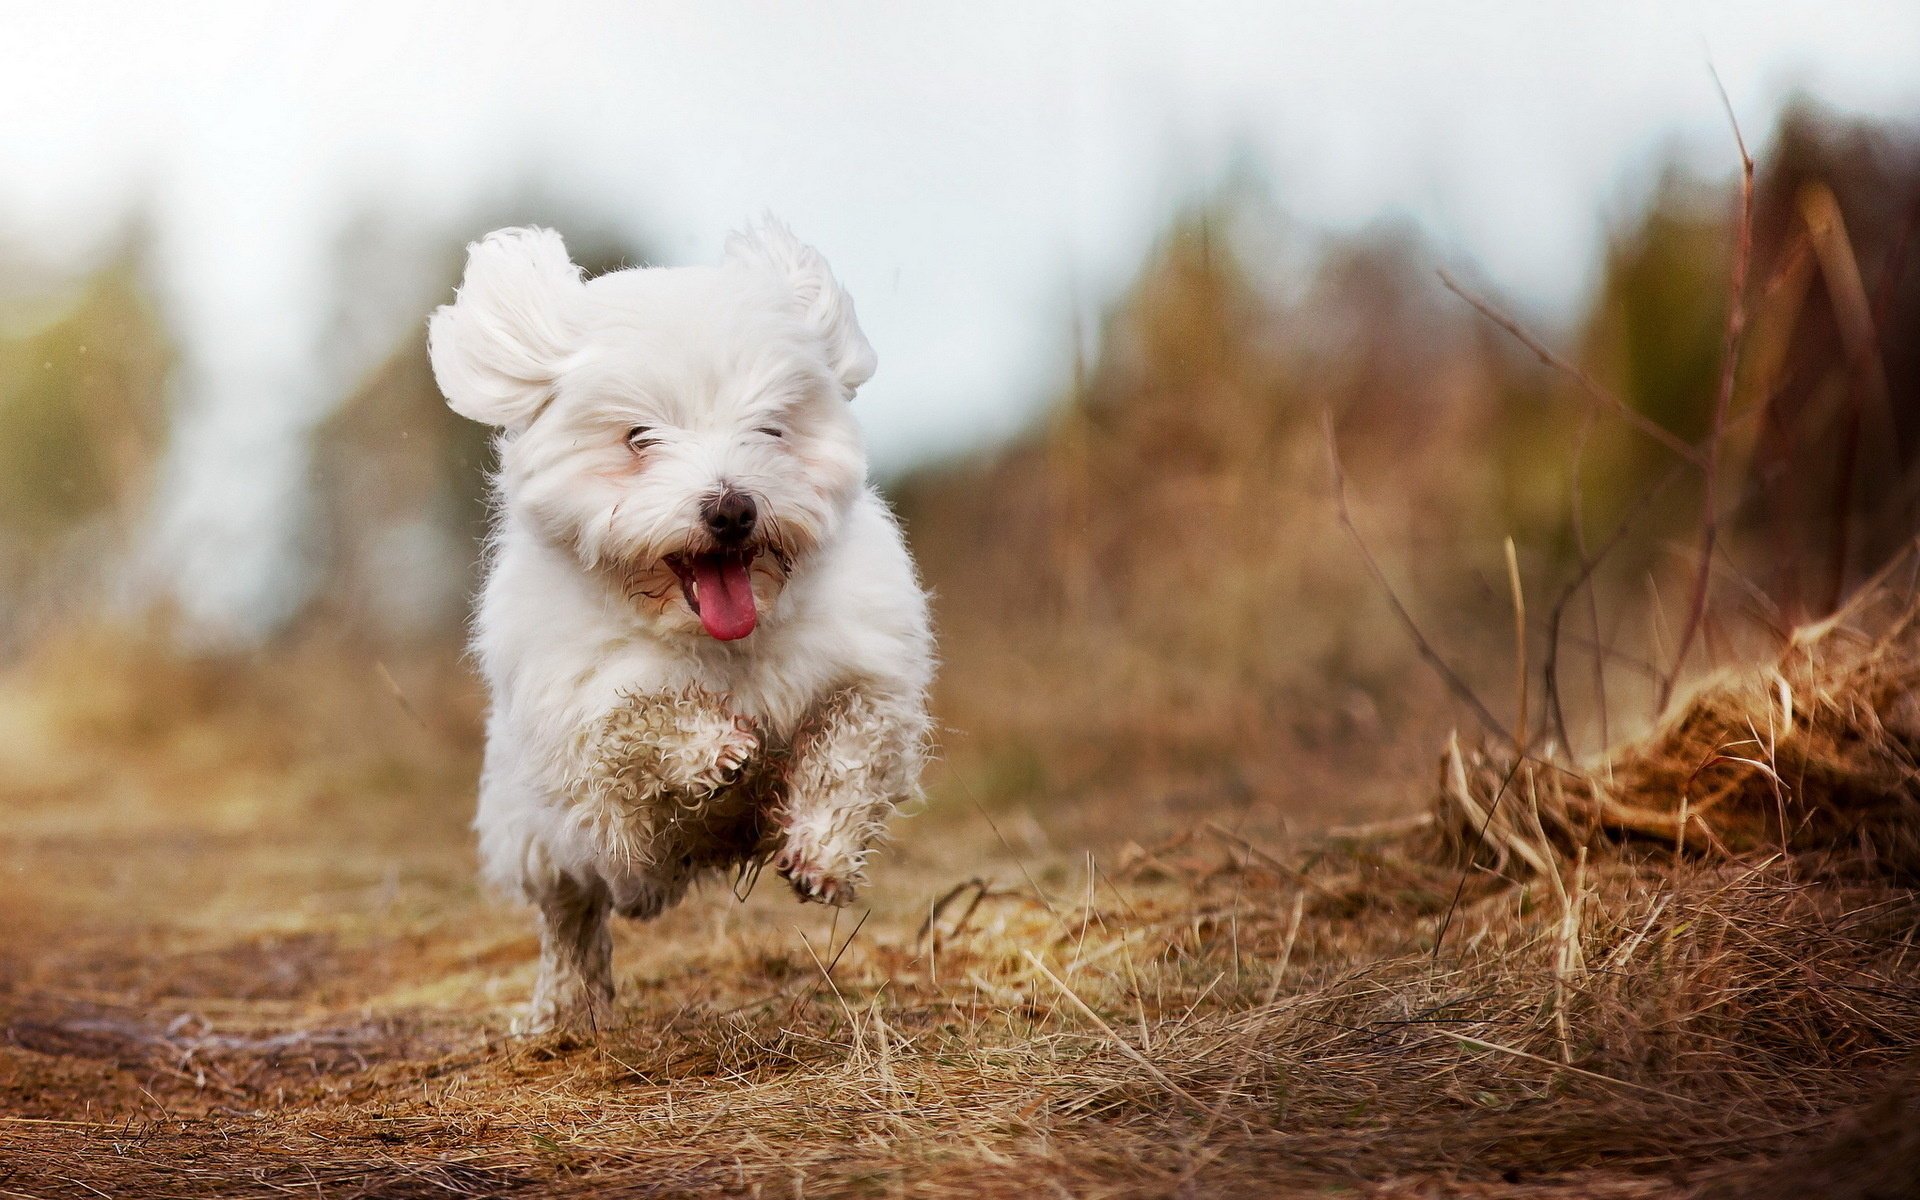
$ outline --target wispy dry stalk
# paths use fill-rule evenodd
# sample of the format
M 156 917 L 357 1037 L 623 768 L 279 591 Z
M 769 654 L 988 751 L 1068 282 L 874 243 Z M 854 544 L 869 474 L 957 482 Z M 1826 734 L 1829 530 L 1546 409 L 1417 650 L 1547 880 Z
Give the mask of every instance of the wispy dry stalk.
M 1703 491 L 1700 544 L 1686 617 L 1681 629 L 1670 670 L 1662 681 L 1656 703 L 1656 712 L 1666 711 L 1708 607 L 1713 563 L 1721 522 L 1719 486 L 1722 447 L 1737 379 L 1741 344 L 1747 317 L 1746 291 L 1753 246 L 1754 166 L 1735 113 L 1716 72 L 1713 78 L 1731 127 L 1741 165 L 1739 222 L 1728 292 L 1728 312 L 1723 334 L 1718 382 L 1702 461 Z
M 1516 754 L 1524 756 L 1531 746 L 1528 685 L 1530 676 L 1526 639 L 1527 625 L 1525 600 L 1514 540 L 1509 536 L 1503 541 L 1513 615 L 1516 685 L 1516 714 L 1514 738 Z
M 1845 348 L 1849 398 L 1832 495 L 1829 573 L 1823 612 L 1837 608 L 1844 594 L 1851 539 L 1852 496 L 1865 417 L 1870 403 L 1888 437 L 1897 437 L 1897 425 L 1882 359 L 1873 302 L 1869 299 L 1837 199 L 1826 185 L 1814 184 L 1804 189 L 1798 199 L 1799 210 L 1818 261 L 1836 323 Z
M 1517 321 L 1483 297 L 1462 285 L 1443 267 L 1436 271 L 1444 286 L 1536 355 L 1542 363 L 1570 378 L 1594 406 L 1613 411 L 1631 427 L 1695 466 L 1704 468 L 1704 461 L 1696 449 L 1670 430 L 1651 419 L 1599 384 L 1588 374 L 1559 356 Z
M 1673 1094 L 1562 1063 L 1557 1063 L 1543 1056 L 1506 1045 L 1442 1029 L 1440 1033 L 1470 1047 L 1491 1051 L 1536 1063 L 1598 1081 L 1613 1087 L 1645 1093 L 1669 1100 L 1682 1100 Z
M 1140 1050 L 1133 1046 L 1081 999 L 1079 995 L 1029 950 L 1022 950 L 1023 957 L 1049 981 L 1070 1005 L 1104 1034 L 1117 1049 L 1141 1066 L 1166 1089 L 1186 1101 L 1211 1120 L 1217 1120 L 1217 1110 L 1189 1092 L 1169 1076 Z
M 1352 518 L 1332 415 L 1323 412 L 1323 427 L 1331 471 L 1333 492 L 1339 521 L 1361 554 L 1364 563 L 1402 626 L 1408 633 L 1421 657 L 1436 672 L 1452 693 L 1473 711 L 1486 730 L 1509 742 L 1514 742 L 1514 736 L 1492 713 L 1465 681 L 1433 647 L 1400 599 Z
M 1603 747 L 1611 744 L 1610 722 L 1605 653 L 1600 645 L 1604 639 L 1597 590 L 1590 582 L 1597 560 L 1589 551 L 1585 528 L 1583 471 L 1586 450 L 1593 427 L 1592 413 L 1583 423 L 1573 457 L 1570 484 L 1569 518 L 1580 569 L 1579 580 L 1584 583 L 1592 640 L 1592 679 L 1595 695 L 1595 713 L 1599 726 L 1599 744 Z M 1554 680 L 1548 682 L 1548 689 L 1553 698 L 1562 743 L 1570 757 L 1574 754 Z M 1559 620 L 1558 605 L 1551 626 L 1557 635 Z M 1557 652 L 1557 644 L 1549 648 L 1549 661 Z
M 1561 1060 L 1566 1063 L 1572 1063 L 1571 1040 L 1567 1012 L 1567 984 L 1569 979 L 1585 969 L 1584 954 L 1580 939 L 1580 924 L 1586 897 L 1586 877 L 1588 849 L 1584 844 L 1578 850 L 1572 884 L 1562 899 L 1563 916 L 1558 931 L 1558 946 L 1555 959 L 1555 1020 Z
M 1593 631 L 1590 647 L 1595 660 L 1597 696 L 1600 711 L 1602 748 L 1611 744 L 1607 726 L 1604 666 L 1609 651 L 1604 644 L 1593 580 L 1599 568 L 1647 514 L 1662 493 L 1677 482 L 1687 467 L 1676 463 L 1644 491 L 1597 550 L 1589 554 L 1580 538 L 1581 569 L 1559 592 L 1549 612 L 1543 673 L 1543 683 L 1563 746 L 1571 750 L 1559 688 L 1558 664 L 1565 610 L 1574 597 L 1584 590 L 1589 598 Z
M 1477 821 L 1472 843 L 1466 854 L 1447 906 L 1436 931 L 1430 957 L 1437 962 L 1465 889 L 1467 881 L 1480 848 L 1488 844 L 1489 831 L 1516 776 L 1527 760 L 1516 753 L 1512 765 L 1483 812 L 1468 792 L 1457 736 L 1450 736 L 1447 753 L 1443 761 L 1441 795 L 1453 803 L 1458 814 L 1471 823 Z M 1443 818 L 1433 823 L 1443 828 L 1448 825 L 1448 819 Z

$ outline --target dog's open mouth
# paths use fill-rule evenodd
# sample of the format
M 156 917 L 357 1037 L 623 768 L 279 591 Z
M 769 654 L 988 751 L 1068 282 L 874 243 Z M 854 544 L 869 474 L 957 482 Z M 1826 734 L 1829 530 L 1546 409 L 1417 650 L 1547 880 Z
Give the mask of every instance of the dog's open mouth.
M 687 604 L 698 617 L 707 633 L 717 640 L 728 641 L 744 638 L 755 630 L 758 614 L 752 587 L 751 569 L 756 549 L 700 554 L 670 555 L 665 560 L 677 577 Z

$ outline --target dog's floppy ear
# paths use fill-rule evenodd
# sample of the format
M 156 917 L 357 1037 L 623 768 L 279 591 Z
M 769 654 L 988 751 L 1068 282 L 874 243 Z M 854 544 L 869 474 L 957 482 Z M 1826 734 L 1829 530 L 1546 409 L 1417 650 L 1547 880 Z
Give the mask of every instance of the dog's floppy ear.
M 858 324 L 852 299 L 835 278 L 823 257 L 812 247 L 798 240 L 786 226 L 770 216 L 728 238 L 726 251 L 729 258 L 770 269 L 792 286 L 800 308 L 825 346 L 829 364 L 842 385 L 847 399 L 874 374 L 878 359 Z
M 428 322 L 429 353 L 434 375 L 452 410 L 468 418 L 516 432 L 531 422 L 550 398 L 561 364 L 573 346 L 575 311 L 584 293 L 582 273 L 571 261 L 560 235 L 549 229 L 528 227 L 499 229 L 468 247 L 468 263 L 454 303 L 437 308 Z

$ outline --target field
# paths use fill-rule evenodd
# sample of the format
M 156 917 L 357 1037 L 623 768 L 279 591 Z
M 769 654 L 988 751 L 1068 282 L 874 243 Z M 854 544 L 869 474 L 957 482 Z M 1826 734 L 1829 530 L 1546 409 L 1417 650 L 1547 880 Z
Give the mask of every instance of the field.
M 1264 215 L 1226 201 L 1182 216 L 1113 311 L 1060 401 L 1008 444 L 892 482 L 940 626 L 939 759 L 865 896 L 844 911 L 798 905 L 774 877 L 715 883 L 654 923 L 617 927 L 618 1025 L 593 1041 L 511 1036 L 536 960 L 531 918 L 479 890 L 469 835 L 483 702 L 457 634 L 486 452 L 435 395 L 415 334 L 314 436 L 321 585 L 297 619 L 250 651 L 188 650 L 175 628 L 112 603 L 110 545 L 137 535 L 140 463 L 166 353 L 130 277 L 105 277 L 70 314 L 0 354 L 0 443 L 39 467 L 89 453 L 79 417 L 107 431 L 88 493 L 49 473 L 5 472 L 0 596 L 0 1197 L 871 1196 L 1902 1197 L 1920 1195 L 1920 569 L 1920 273 L 1906 267 L 1920 140 L 1858 137 L 1803 113 L 1784 124 L 1755 192 L 1667 185 L 1613 248 L 1593 308 L 1563 353 L 1450 275 L 1401 230 L 1320 246 L 1313 278 L 1279 287 L 1225 232 Z M 432 533 L 428 578 L 396 579 L 393 547 Z
M 8 826 L 0 837 L 0 1012 L 0 1194 L 11 1196 L 858 1195 L 1906 1195 L 1920 1169 L 1915 870 L 1920 844 L 1912 787 L 1920 658 L 1910 609 L 1845 621 L 1762 676 L 1722 679 L 1659 737 L 1585 773 L 1449 750 L 1438 788 L 1407 795 L 1395 820 L 1369 829 L 1291 835 L 1230 791 L 1186 799 L 1179 834 L 1139 843 L 1155 816 L 1063 844 L 1084 814 L 985 806 L 951 769 L 902 834 L 870 901 L 840 914 L 797 906 L 768 878 L 743 902 L 718 885 L 655 924 L 619 930 L 622 1028 L 594 1044 L 506 1036 L 535 957 L 528 921 L 475 892 L 465 837 L 475 696 L 464 677 L 340 679 L 337 653 L 250 664 L 176 661 L 104 636 L 52 648 L 4 689 Z M 1595 802 L 1607 779 L 1621 781 L 1625 806 Z M 1692 817 L 1663 808 L 1677 793 L 1699 795 Z M 150 717 L 154 694 L 174 698 L 167 721 Z M 1727 732 L 1755 720 L 1761 746 Z

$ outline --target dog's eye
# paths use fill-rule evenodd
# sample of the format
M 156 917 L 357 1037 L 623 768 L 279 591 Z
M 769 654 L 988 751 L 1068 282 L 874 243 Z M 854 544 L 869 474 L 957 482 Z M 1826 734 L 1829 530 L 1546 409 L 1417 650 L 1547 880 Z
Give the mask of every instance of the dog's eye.
M 781 428 L 774 426 L 765 426 L 757 428 L 756 432 L 763 435 L 778 439 L 784 437 L 784 432 Z
M 637 450 L 656 444 L 657 440 L 653 435 L 653 428 L 642 425 L 637 425 L 627 430 L 626 441 L 630 448 Z

